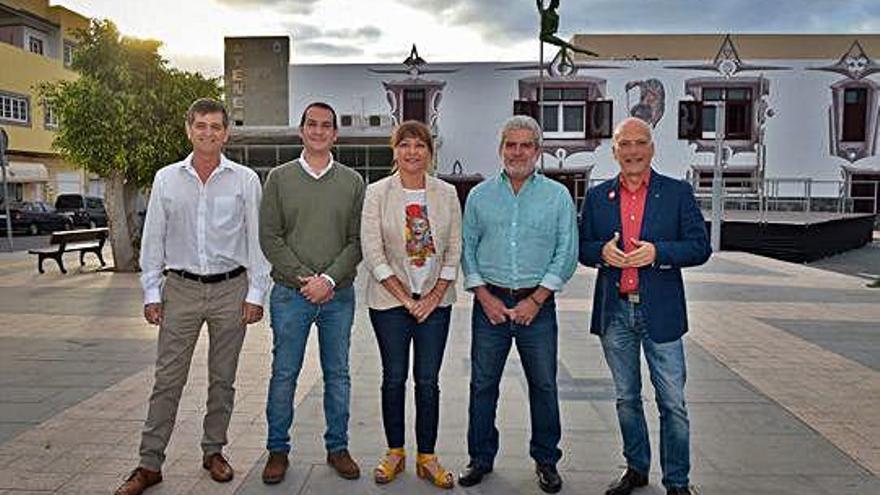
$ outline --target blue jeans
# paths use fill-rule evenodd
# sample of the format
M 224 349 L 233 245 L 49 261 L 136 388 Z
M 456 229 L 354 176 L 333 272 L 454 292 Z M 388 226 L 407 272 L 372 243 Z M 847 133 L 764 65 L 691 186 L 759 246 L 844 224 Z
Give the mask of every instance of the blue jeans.
M 660 462 L 663 474 L 662 484 L 667 488 L 688 487 L 690 466 L 689 453 L 689 422 L 685 399 L 686 366 L 682 339 L 664 343 L 653 342 L 647 335 L 646 320 L 641 306 L 619 298 L 618 304 L 609 324 L 601 338 L 604 355 L 612 373 L 616 390 L 616 405 L 624 446 L 624 455 L 628 466 L 642 473 L 649 473 L 651 458 L 649 438 L 642 404 L 641 387 L 640 354 L 643 347 L 650 372 L 650 378 L 655 390 L 660 419 Z
M 440 392 L 438 380 L 449 329 L 451 307 L 437 307 L 424 322 L 418 323 L 404 307 L 397 307 L 385 310 L 370 309 L 369 314 L 379 347 L 383 367 L 381 392 L 382 400 L 382 412 L 387 444 L 389 448 L 403 448 L 405 441 L 405 385 L 409 372 L 410 342 L 413 344 L 413 372 L 415 384 L 416 418 L 416 438 L 419 453 L 434 454 L 439 418 L 439 402 Z
M 273 358 L 266 410 L 268 426 L 267 450 L 274 452 L 290 452 L 290 430 L 294 413 L 293 402 L 298 377 L 302 366 L 307 341 L 313 322 L 318 328 L 320 359 L 324 383 L 324 408 L 326 427 L 324 436 L 325 446 L 328 452 L 335 452 L 347 448 L 350 394 L 349 356 L 350 336 L 355 306 L 354 290 L 351 286 L 337 290 L 332 300 L 322 305 L 312 304 L 301 295 L 298 290 L 276 283 L 271 291 L 270 302 L 270 315 L 273 334 Z
M 558 331 L 554 299 L 548 299 L 528 327 L 508 321 L 497 325 L 492 325 L 485 314 L 481 305 L 475 298 L 473 302 L 471 356 L 471 373 L 468 436 L 468 452 L 472 464 L 491 469 L 499 447 L 499 433 L 495 425 L 496 412 L 499 395 L 499 385 L 512 342 L 516 343 L 527 382 L 531 422 L 530 456 L 538 463 L 555 465 L 561 457 L 562 453 L 558 446 L 561 434 L 557 385 L 557 349 Z M 511 296 L 495 294 L 511 309 L 517 303 Z

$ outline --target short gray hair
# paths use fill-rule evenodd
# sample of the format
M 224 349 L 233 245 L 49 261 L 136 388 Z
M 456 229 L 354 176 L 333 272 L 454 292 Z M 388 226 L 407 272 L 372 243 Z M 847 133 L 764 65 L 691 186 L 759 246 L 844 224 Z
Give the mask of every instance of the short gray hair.
M 534 141 L 539 149 L 542 144 L 542 129 L 536 120 L 530 116 L 522 115 L 514 115 L 506 120 L 502 125 L 499 134 L 499 154 L 503 147 L 506 135 L 509 131 L 518 130 L 527 130 L 531 131 L 534 137 Z

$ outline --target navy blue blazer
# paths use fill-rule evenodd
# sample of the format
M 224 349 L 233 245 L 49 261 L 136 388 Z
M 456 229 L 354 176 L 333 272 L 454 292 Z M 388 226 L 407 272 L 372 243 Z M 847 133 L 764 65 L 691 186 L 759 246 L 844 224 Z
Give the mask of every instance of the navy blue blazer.
M 640 239 L 653 243 L 656 249 L 656 259 L 653 264 L 639 269 L 639 290 L 642 306 L 646 316 L 648 334 L 651 340 L 659 343 L 673 341 L 681 337 L 688 329 L 685 299 L 681 268 L 703 264 L 710 257 L 711 249 L 703 217 L 698 207 L 691 187 L 688 183 L 659 174 L 652 169 L 641 229 Z M 623 248 L 622 228 L 620 214 L 620 185 L 617 177 L 590 188 L 583 203 L 579 220 L 579 261 L 586 266 L 599 268 L 594 292 L 591 333 L 602 335 L 610 322 L 615 301 L 619 298 L 621 270 L 606 264 L 601 256 L 602 246 L 618 232 L 622 233 L 619 247 Z

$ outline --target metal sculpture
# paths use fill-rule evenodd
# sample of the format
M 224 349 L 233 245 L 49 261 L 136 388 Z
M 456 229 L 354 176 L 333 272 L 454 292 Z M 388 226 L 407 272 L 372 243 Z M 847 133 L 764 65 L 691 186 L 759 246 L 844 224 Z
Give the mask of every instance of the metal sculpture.
M 559 16 L 556 11 L 559 6 L 560 0 L 551 0 L 546 8 L 543 5 L 543 0 L 536 0 L 537 7 L 541 17 L 541 23 L 540 40 L 545 43 L 553 44 L 562 48 L 562 58 L 566 59 L 566 50 L 570 50 L 576 52 L 592 56 L 598 56 L 597 53 L 575 46 L 556 36 L 559 25 Z

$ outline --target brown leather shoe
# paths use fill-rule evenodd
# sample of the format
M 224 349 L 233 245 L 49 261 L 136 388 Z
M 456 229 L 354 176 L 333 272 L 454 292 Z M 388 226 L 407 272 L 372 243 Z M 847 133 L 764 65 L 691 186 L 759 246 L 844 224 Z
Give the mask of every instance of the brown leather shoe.
M 234 476 L 234 470 L 220 452 L 203 457 L 203 468 L 209 471 L 212 479 L 217 482 L 227 482 L 232 480 Z
M 141 495 L 147 488 L 162 482 L 162 477 L 161 472 L 148 470 L 139 466 L 132 472 L 124 483 L 116 490 L 115 495 Z
M 327 463 L 332 466 L 341 477 L 347 479 L 357 479 L 360 475 L 360 471 L 358 465 L 351 457 L 347 449 L 334 452 L 328 452 L 327 457 Z
M 262 474 L 262 479 L 265 484 L 278 484 L 284 479 L 289 463 L 288 452 L 270 452 L 270 453 Z

